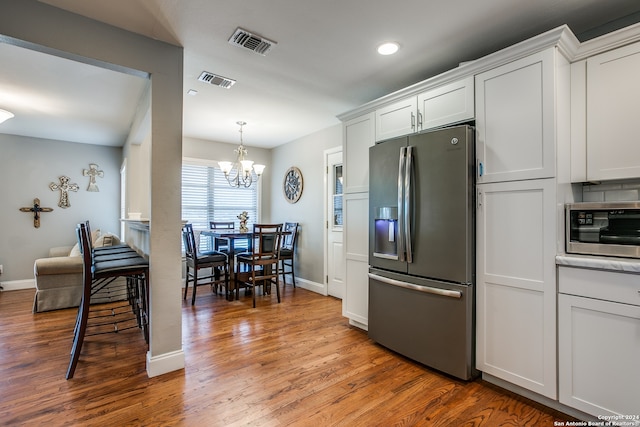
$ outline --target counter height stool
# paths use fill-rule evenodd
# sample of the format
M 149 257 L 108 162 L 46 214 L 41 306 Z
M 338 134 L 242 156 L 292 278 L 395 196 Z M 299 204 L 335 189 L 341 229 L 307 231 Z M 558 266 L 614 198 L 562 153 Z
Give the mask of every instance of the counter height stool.
M 284 229 L 285 232 L 282 237 L 282 246 L 280 253 L 281 272 L 283 280 L 283 286 L 286 285 L 286 274 L 290 274 L 292 278 L 293 287 L 296 287 L 294 268 L 294 261 L 297 239 L 300 227 L 297 222 L 285 222 Z
M 185 259 L 186 267 L 184 299 L 186 300 L 189 282 L 193 282 L 192 300 L 191 304 L 195 305 L 197 286 L 209 284 L 212 286 L 212 290 L 217 294 L 218 290 L 218 285 L 224 284 L 226 293 L 228 293 L 229 287 L 229 266 L 227 254 L 217 251 L 200 252 L 196 243 L 192 224 L 189 223 L 184 225 L 182 233 L 185 250 Z M 207 268 L 212 269 L 211 273 L 207 275 L 199 277 L 198 274 L 200 270 Z
M 91 236 L 85 224 L 78 224 L 79 243 L 83 260 L 83 292 L 76 319 L 70 362 L 65 379 L 73 378 L 84 340 L 85 336 L 117 332 L 134 328 L 142 328 L 146 342 L 148 343 L 148 320 L 147 315 L 148 281 L 149 265 L 147 260 L 140 256 L 123 258 L 118 255 L 112 258 L 105 256 L 100 260 L 95 260 L 91 247 Z M 126 304 L 115 305 L 114 303 L 104 304 L 93 304 L 90 298 L 118 277 L 126 277 L 126 291 L 130 296 Z
M 246 265 L 249 269 L 249 276 L 245 284 L 252 288 L 253 303 L 253 307 L 256 308 L 256 287 L 262 285 L 264 294 L 268 293 L 267 288 L 273 282 L 275 282 L 278 303 L 280 303 L 279 278 L 280 272 L 279 273 L 280 254 L 282 231 L 282 224 L 254 224 L 253 229 L 253 251 L 238 254 L 236 258 L 238 264 L 238 268 L 235 273 L 236 289 L 238 293 L 238 271 L 241 265 Z
M 235 226 L 234 222 L 225 222 L 209 221 L 209 228 L 213 230 L 233 231 Z M 213 249 L 221 252 L 228 253 L 229 249 L 229 239 L 219 238 L 214 238 Z

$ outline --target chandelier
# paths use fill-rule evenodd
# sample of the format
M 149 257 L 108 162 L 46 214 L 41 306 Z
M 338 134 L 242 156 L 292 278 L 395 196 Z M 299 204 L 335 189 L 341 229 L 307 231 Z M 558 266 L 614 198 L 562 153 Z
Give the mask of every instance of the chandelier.
M 256 178 L 256 182 L 260 177 L 265 169 L 265 165 L 257 164 L 250 160 L 244 159 L 247 152 L 243 144 L 242 129 L 246 122 L 242 121 L 238 121 L 237 123 L 240 127 L 240 144 L 238 148 L 233 151 L 237 156 L 236 162 L 223 161 L 219 162 L 219 165 L 231 187 L 239 188 L 240 187 L 250 187 L 253 182 L 253 172 L 255 172 Z

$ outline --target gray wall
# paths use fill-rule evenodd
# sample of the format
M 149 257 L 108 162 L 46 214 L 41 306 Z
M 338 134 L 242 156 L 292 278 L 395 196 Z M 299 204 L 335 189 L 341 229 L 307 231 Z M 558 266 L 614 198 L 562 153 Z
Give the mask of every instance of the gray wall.
M 275 222 L 300 222 L 301 228 L 298 243 L 296 273 L 297 278 L 324 285 L 324 185 L 325 180 L 324 157 L 324 151 L 342 145 L 342 125 L 338 124 L 273 149 L 272 155 L 271 204 L 271 220 Z M 297 203 L 291 204 L 283 197 L 282 185 L 285 172 L 291 165 L 299 168 L 303 176 L 304 185 L 302 195 Z
M 6 281 L 33 279 L 33 266 L 35 259 L 47 256 L 50 247 L 75 245 L 75 224 L 90 219 L 92 228 L 119 234 L 119 210 L 121 149 L 117 148 L 0 134 L 0 182 L 5 183 L 1 186 L 0 223 L 0 262 L 4 267 L 4 272 L 0 279 Z M 64 174 L 80 187 L 77 192 L 69 192 L 70 207 L 65 209 L 58 207 L 60 192 L 49 189 L 50 182 L 60 183 L 58 178 Z M 18 211 L 20 207 L 32 206 L 34 198 L 39 198 L 42 206 L 55 209 L 49 213 L 41 213 L 40 228 L 33 228 L 33 214 Z M 82 176 L 82 169 L 88 169 L 90 163 L 96 163 L 104 173 L 104 178 L 95 178 L 100 192 L 86 192 L 89 181 L 87 177 Z

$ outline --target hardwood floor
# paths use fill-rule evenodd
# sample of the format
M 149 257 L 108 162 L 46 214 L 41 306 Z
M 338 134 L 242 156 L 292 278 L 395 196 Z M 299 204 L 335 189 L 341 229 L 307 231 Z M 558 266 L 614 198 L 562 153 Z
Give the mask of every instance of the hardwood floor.
M 33 290 L 0 292 L 0 425 L 95 426 L 166 425 L 205 426 L 492 426 L 553 426 L 555 421 L 567 421 L 568 417 L 479 380 L 468 383 L 450 378 L 391 352 L 369 340 L 365 332 L 349 326 L 346 318 L 341 316 L 341 301 L 287 285 L 280 305 L 259 294 L 257 309 L 251 309 L 251 296 L 230 302 L 201 288 L 194 308 L 188 300 L 183 306 L 183 336 L 186 369 L 150 379 L 146 376 L 144 339 L 137 330 L 86 338 L 74 379 L 65 381 L 76 309 L 31 314 Z

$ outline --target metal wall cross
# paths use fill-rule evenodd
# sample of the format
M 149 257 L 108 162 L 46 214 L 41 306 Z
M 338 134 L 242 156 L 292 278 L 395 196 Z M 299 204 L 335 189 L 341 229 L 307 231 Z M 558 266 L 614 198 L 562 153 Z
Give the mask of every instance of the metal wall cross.
M 96 182 L 96 177 L 104 177 L 104 173 L 102 170 L 98 170 L 99 166 L 96 164 L 90 164 L 88 169 L 83 169 L 83 176 L 89 176 L 90 178 L 88 187 L 86 191 L 93 192 L 100 192 Z
M 70 178 L 66 176 L 60 176 L 59 178 L 60 184 L 50 183 L 49 188 L 53 191 L 60 190 L 60 198 L 58 206 L 62 208 L 67 208 L 71 206 L 69 200 L 68 192 L 71 191 L 77 192 L 80 187 L 76 184 L 69 184 Z
M 35 197 L 33 207 L 27 207 L 19 208 L 20 211 L 25 212 L 33 212 L 34 216 L 34 227 L 39 229 L 40 225 L 40 212 L 50 212 L 54 210 L 51 208 L 44 208 L 40 206 L 40 200 Z

